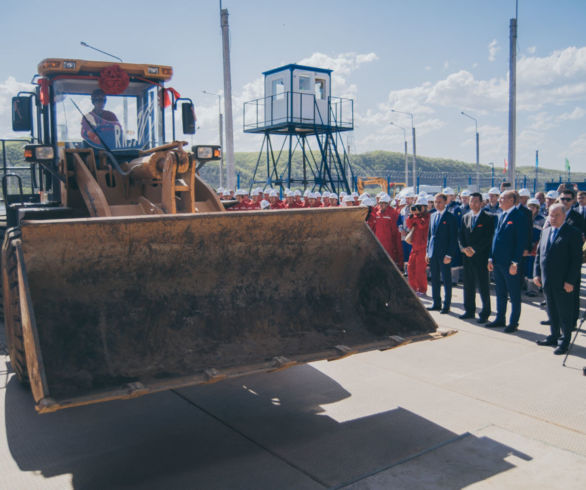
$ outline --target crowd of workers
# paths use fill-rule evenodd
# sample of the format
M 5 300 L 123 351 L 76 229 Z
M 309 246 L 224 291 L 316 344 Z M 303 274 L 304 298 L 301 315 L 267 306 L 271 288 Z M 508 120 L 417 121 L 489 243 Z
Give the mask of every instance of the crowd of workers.
M 428 309 L 450 313 L 453 268 L 462 268 L 465 312 L 459 318 L 471 319 L 476 317 L 476 290 L 480 295 L 482 305 L 476 321 L 490 328 L 503 327 L 508 334 L 518 329 L 521 307 L 521 290 L 527 289 L 527 295 L 536 295 L 536 291 L 543 291 L 548 319 L 541 322 L 550 325 L 550 335 L 537 344 L 556 347 L 555 354 L 567 353 L 571 333 L 579 318 L 579 296 L 582 247 L 586 233 L 586 192 L 561 185 L 558 191 L 538 192 L 532 197 L 528 189 L 491 188 L 486 194 L 464 190 L 458 194 L 448 187 L 436 195 L 408 193 L 395 200 L 383 192 L 376 195 L 320 192 L 286 190 L 282 201 L 277 191 L 257 188 L 250 193 L 241 189 L 235 192 L 218 189 L 220 199 L 238 201 L 228 210 L 237 211 L 272 209 L 287 209 L 346 206 L 364 206 L 369 208 L 367 223 L 399 269 L 405 273 L 411 286 L 418 295 L 426 295 L 428 286 L 428 270 L 431 280 L 433 304 Z M 488 323 L 491 312 L 489 286 L 491 275 L 496 287 L 496 318 Z M 511 311 L 507 325 L 506 314 L 508 300 L 511 304 Z M 444 291 L 443 304 L 441 297 L 442 284 Z

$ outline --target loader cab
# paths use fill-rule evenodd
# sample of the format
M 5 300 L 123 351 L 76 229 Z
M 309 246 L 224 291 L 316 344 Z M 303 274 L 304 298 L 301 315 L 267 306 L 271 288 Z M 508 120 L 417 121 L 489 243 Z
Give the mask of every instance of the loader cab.
M 17 208 L 39 206 L 58 207 L 61 203 L 61 185 L 64 181 L 63 168 L 64 152 L 93 149 L 96 153 L 104 150 L 120 163 L 137 157 L 140 153 L 178 139 L 185 140 L 195 133 L 195 115 L 193 101 L 182 97 L 174 90 L 163 85 L 171 79 L 173 71 L 170 66 L 122 63 L 118 64 L 82 60 L 44 59 L 38 66 L 38 73 L 33 79 L 34 91 L 20 93 L 12 101 L 12 131 L 30 132 L 31 144 L 25 147 L 25 161 L 30 167 L 30 177 L 17 175 L 3 176 L 3 195 L 7 205 L 12 204 L 15 211 L 10 221 L 14 226 Z

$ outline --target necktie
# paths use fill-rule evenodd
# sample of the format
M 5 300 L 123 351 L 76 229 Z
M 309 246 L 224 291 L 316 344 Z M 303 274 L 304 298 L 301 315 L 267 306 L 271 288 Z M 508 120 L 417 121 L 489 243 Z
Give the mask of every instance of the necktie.
M 473 229 L 476 225 L 477 220 L 479 215 L 475 215 L 477 216 L 473 216 L 472 223 L 472 227 Z
M 547 249 L 549 250 L 554 242 L 555 242 L 559 229 L 557 228 L 552 228 L 552 230 L 549 237 L 550 238 Z
M 499 221 L 498 225 L 499 231 L 502 226 L 502 225 L 505 220 L 505 214 L 507 213 L 502 213 L 499 220 Z

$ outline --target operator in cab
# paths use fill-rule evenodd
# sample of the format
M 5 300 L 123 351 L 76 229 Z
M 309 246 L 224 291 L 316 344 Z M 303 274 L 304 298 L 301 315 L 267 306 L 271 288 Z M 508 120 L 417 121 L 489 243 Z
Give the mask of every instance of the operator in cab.
M 82 118 L 81 131 L 82 138 L 92 146 L 96 146 L 103 147 L 102 141 L 111 149 L 119 148 L 123 146 L 122 141 L 122 128 L 116 116 L 113 112 L 105 110 L 106 98 L 104 91 L 100 89 L 95 89 L 91 95 L 91 101 L 94 106 L 93 110 Z

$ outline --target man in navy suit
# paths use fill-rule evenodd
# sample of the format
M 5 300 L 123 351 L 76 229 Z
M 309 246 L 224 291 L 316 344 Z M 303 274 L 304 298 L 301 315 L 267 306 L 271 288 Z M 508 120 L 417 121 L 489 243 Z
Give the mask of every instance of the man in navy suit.
M 505 327 L 507 300 L 510 296 L 511 306 L 510 320 L 504 331 L 508 333 L 515 332 L 518 328 L 521 306 L 521 284 L 519 270 L 522 257 L 528 241 L 528 226 L 525 215 L 516 208 L 517 196 L 516 191 L 504 191 L 499 198 L 499 204 L 502 212 L 499 216 L 492 243 L 490 257 L 488 263 L 488 270 L 493 271 L 496 288 L 497 311 L 495 320 L 486 325 L 488 328 Z
M 436 212 L 431 215 L 428 236 L 428 243 L 426 253 L 426 262 L 430 265 L 433 304 L 428 310 L 441 310 L 442 315 L 450 312 L 452 289 L 451 267 L 452 261 L 458 252 L 457 243 L 458 219 L 446 209 L 447 201 L 447 195 L 439 193 L 434 197 L 434 204 Z M 442 281 L 444 288 L 444 302 L 442 308 L 440 291 Z
M 550 327 L 550 334 L 546 339 L 537 341 L 538 345 L 549 346 L 557 346 L 553 354 L 559 355 L 567 352 L 574 323 L 574 292 L 579 286 L 582 257 L 582 239 L 580 231 L 566 222 L 566 212 L 562 204 L 555 204 L 550 207 L 549 218 L 551 226 L 543 230 L 537 250 L 534 268 L 534 283 L 539 287 L 543 287 L 547 306 L 547 312 L 551 322 Z
M 464 273 L 464 280 L 463 284 L 465 313 L 458 318 L 463 319 L 474 318 L 476 310 L 475 296 L 478 288 L 482 303 L 482 309 L 479 315 L 478 323 L 486 323 L 491 312 L 490 299 L 489 274 L 486 266 L 488 259 L 494 231 L 494 217 L 486 212 L 482 207 L 482 195 L 474 191 L 470 196 L 470 211 L 462 217 L 462 221 L 459 232 L 459 246 L 464 255 L 463 259 Z

